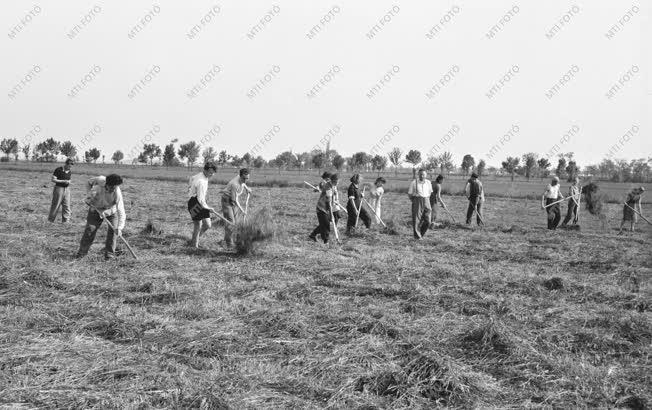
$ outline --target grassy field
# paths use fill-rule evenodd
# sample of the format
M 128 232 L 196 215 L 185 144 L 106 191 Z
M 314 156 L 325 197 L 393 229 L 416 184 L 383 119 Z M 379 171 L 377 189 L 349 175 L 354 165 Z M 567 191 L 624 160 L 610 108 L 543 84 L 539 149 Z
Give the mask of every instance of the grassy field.
M 136 262 L 127 254 L 105 263 L 101 253 L 105 230 L 103 226 L 88 257 L 74 261 L 85 218 L 81 177 L 76 177 L 71 225 L 46 222 L 51 194 L 50 173 L 0 170 L 0 403 L 10 408 L 200 408 L 204 409 L 317 408 L 431 408 L 439 405 L 460 408 L 552 408 L 597 407 L 646 408 L 652 404 L 650 246 L 652 228 L 639 223 L 640 233 L 616 237 L 621 206 L 608 204 L 603 219 L 581 212 L 582 231 L 546 231 L 545 216 L 537 200 L 493 198 L 486 203 L 484 230 L 451 224 L 430 231 L 422 242 L 413 240 L 408 226 L 409 204 L 404 194 L 388 193 L 383 206 L 385 219 L 397 227 L 391 233 L 376 227 L 328 246 L 306 240 L 315 223 L 315 194 L 306 189 L 259 187 L 250 203 L 254 209 L 272 209 L 278 236 L 253 256 L 240 257 L 218 245 L 224 228 L 211 229 L 203 239 L 204 251 L 184 247 L 191 233 L 183 182 L 129 178 L 123 187 L 128 217 L 125 235 L 140 257 Z M 460 196 L 448 200 L 458 222 L 466 205 Z M 209 196 L 218 208 L 217 187 L 211 186 Z M 149 219 L 161 232 L 143 231 Z M 652 214 L 652 206 L 645 204 L 643 213 Z
M 196 166 L 191 169 L 184 167 L 158 167 L 125 165 L 77 163 L 73 173 L 85 175 L 104 175 L 115 172 L 127 177 L 153 179 L 163 181 L 186 182 L 191 175 L 199 172 L 200 168 Z M 544 179 L 533 178 L 529 181 L 518 176 L 513 183 L 509 177 L 488 175 L 482 178 L 485 190 L 488 196 L 510 198 L 540 198 L 546 186 L 550 182 L 548 178 Z M 303 180 L 314 183 L 321 174 L 320 170 L 298 170 L 252 169 L 252 179 L 250 184 L 254 186 L 279 187 L 304 187 Z M 362 173 L 368 183 L 372 183 L 379 174 L 387 180 L 386 190 L 405 194 L 412 179 L 412 169 L 401 169 L 397 174 L 392 170 L 380 173 L 374 172 Z M 613 203 L 622 203 L 627 193 L 633 188 L 642 185 L 637 183 L 623 183 L 600 181 L 599 186 L 607 201 Z M 62 164 L 35 162 L 11 162 L 9 163 L 0 163 L 0 170 L 15 171 L 51 172 Z M 468 177 L 460 175 L 449 175 L 444 182 L 444 192 L 448 194 L 462 195 Z M 236 168 L 220 168 L 212 180 L 213 183 L 223 185 L 238 173 Z M 340 175 L 341 183 L 348 182 L 353 172 L 342 171 Z M 562 182 L 563 190 L 565 196 L 569 183 Z M 652 203 L 652 195 L 648 195 L 643 201 Z M 652 184 L 642 184 L 649 192 L 652 188 Z M 434 179 L 436 174 L 430 173 L 429 178 Z M 589 183 L 587 178 L 582 183 Z

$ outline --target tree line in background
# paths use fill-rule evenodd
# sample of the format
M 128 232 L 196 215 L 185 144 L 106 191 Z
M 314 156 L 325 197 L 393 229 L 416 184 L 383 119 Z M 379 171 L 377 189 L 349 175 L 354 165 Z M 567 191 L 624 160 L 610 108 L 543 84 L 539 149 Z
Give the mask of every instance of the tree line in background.
M 314 150 L 310 152 L 296 153 L 289 151 L 282 152 L 269 161 L 260 156 L 253 157 L 249 152 L 241 156 L 228 154 L 226 150 L 218 151 L 211 147 L 206 147 L 202 150 L 200 144 L 193 141 L 176 145 L 176 139 L 162 148 L 154 143 L 144 144 L 138 156 L 132 160 L 132 164 L 139 163 L 152 166 L 194 166 L 201 157 L 203 162 L 212 161 L 221 166 L 264 168 L 289 169 L 317 169 L 334 168 L 338 170 L 377 172 L 384 172 L 391 163 L 396 174 L 405 162 L 411 165 L 413 170 L 421 166 L 429 171 L 449 175 L 453 173 L 467 175 L 474 171 L 481 176 L 488 174 L 499 175 L 505 174 L 511 176 L 513 181 L 516 175 L 528 178 L 546 178 L 553 174 L 563 179 L 570 180 L 579 175 L 620 182 L 646 182 L 651 181 L 652 157 L 630 160 L 608 158 L 595 165 L 588 165 L 581 169 L 574 158 L 574 152 L 558 154 L 555 168 L 548 157 L 540 157 L 535 153 L 527 153 L 520 157 L 507 157 L 501 164 L 500 168 L 488 166 L 482 158 L 478 161 L 470 154 L 464 155 L 460 164 L 456 167 L 451 152 L 444 152 L 439 155 L 431 155 L 424 159 L 419 150 L 410 150 L 404 153 L 400 148 L 394 148 L 385 155 L 372 155 L 365 152 L 357 152 L 349 157 L 344 157 L 328 145 L 322 150 Z M 21 152 L 25 159 L 35 161 L 54 162 L 59 155 L 79 160 L 77 147 L 69 141 L 60 142 L 51 137 L 37 144 L 33 147 L 29 144 L 20 145 L 16 139 L 3 138 L 0 142 L 0 150 L 6 155 L 0 159 L 8 162 L 12 155 L 17 162 Z M 83 160 L 88 163 L 96 163 L 101 156 L 105 163 L 105 157 L 98 148 L 91 148 L 83 152 Z M 121 164 L 125 157 L 122 151 L 116 150 L 109 159 L 116 164 Z

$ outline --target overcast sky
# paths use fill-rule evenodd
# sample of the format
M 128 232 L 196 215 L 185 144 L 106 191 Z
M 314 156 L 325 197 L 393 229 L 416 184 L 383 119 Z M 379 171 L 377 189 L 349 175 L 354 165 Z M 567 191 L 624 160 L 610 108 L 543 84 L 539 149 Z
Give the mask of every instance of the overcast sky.
M 5 93 L 0 99 L 0 136 L 29 140 L 24 136 L 36 128 L 32 142 L 51 137 L 71 141 L 83 149 L 97 145 L 108 157 L 118 148 L 128 155 L 146 139 L 164 145 L 174 138 L 193 140 L 241 155 L 252 150 L 268 158 L 284 150 L 309 151 L 333 128 L 332 146 L 345 156 L 360 150 L 386 152 L 395 146 L 427 152 L 452 151 L 456 165 L 466 152 L 495 165 L 507 156 L 533 152 L 543 155 L 552 151 L 574 152 L 581 166 L 599 161 L 610 153 L 616 158 L 652 157 L 649 69 L 651 65 L 650 2 L 593 1 L 399 1 L 371 0 L 323 1 L 319 0 L 239 1 L 69 1 L 53 3 L 4 2 L 0 16 L 1 83 Z M 191 97 L 187 95 L 204 77 L 210 80 Z M 307 94 L 322 80 L 324 84 L 311 98 Z

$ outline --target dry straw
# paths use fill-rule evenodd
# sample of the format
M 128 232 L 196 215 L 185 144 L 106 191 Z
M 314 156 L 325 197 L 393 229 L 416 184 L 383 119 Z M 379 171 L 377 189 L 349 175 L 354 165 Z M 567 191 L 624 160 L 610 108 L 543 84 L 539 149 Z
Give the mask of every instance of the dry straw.
M 267 207 L 265 207 L 255 213 L 245 221 L 241 220 L 237 222 L 234 229 L 235 235 L 235 244 L 236 252 L 241 255 L 250 255 L 255 253 L 262 242 L 272 239 L 276 234 L 276 227 L 272 217 L 272 211 Z

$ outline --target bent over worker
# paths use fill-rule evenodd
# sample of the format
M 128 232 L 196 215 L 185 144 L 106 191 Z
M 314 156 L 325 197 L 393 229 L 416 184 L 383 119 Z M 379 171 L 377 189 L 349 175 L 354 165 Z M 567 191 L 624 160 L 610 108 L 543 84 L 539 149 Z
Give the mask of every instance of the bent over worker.
M 118 174 L 113 174 L 106 176 L 93 177 L 88 180 L 87 187 L 87 195 L 86 202 L 89 206 L 86 225 L 77 254 L 77 258 L 85 257 L 95 239 L 96 233 L 105 218 L 116 230 L 116 232 L 109 226 L 105 243 L 105 259 L 109 259 L 115 257 L 116 252 L 117 238 L 122 235 L 122 231 L 125 227 L 126 217 L 122 193 L 119 186 L 124 182 Z

